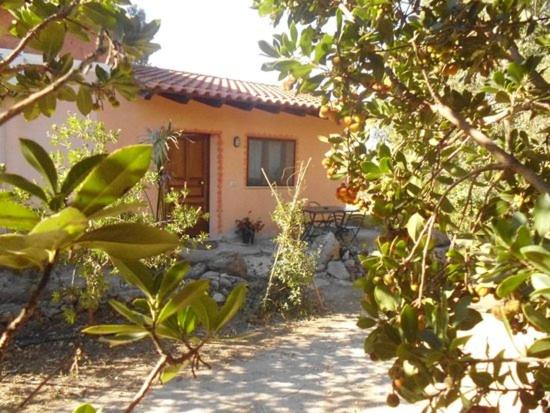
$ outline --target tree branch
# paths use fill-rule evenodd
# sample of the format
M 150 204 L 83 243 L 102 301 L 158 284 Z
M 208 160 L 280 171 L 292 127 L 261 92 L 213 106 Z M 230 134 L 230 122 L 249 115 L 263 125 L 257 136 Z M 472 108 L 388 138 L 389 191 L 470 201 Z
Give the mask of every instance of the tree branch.
M 95 51 L 86 57 L 79 65 L 72 68 L 63 75 L 47 86 L 19 101 L 4 112 L 0 114 L 0 126 L 9 120 L 18 115 L 35 102 L 62 87 L 65 83 L 69 81 L 71 77 L 77 73 L 83 73 L 89 66 L 102 53 L 102 48 L 98 47 Z
M 541 193 L 550 193 L 550 184 L 545 181 L 533 171 L 521 163 L 512 155 L 506 152 L 485 134 L 473 126 L 459 113 L 455 111 L 448 106 L 439 102 L 434 104 L 430 104 L 431 109 L 460 129 L 474 140 L 477 144 L 485 149 L 503 166 L 522 176 L 529 183 Z
M 25 306 L 22 308 L 17 317 L 10 322 L 0 337 L 0 361 L 4 356 L 9 344 L 15 332 L 25 324 L 36 309 L 40 296 L 48 283 L 50 279 L 52 270 L 57 259 L 55 258 L 45 266 L 42 276 L 38 285 Z
M 139 391 L 137 392 L 132 401 L 125 410 L 125 413 L 131 413 L 146 395 L 153 383 L 153 382 L 160 372 L 168 362 L 168 357 L 165 355 L 161 355 L 159 359 L 143 383 Z
M 77 0 L 76 3 L 67 7 L 60 8 L 58 12 L 47 17 L 31 29 L 26 34 L 6 58 L 0 61 L 0 73 L 4 71 L 19 55 L 33 38 L 37 35 L 50 23 L 59 20 L 61 20 L 68 16 L 79 3 Z

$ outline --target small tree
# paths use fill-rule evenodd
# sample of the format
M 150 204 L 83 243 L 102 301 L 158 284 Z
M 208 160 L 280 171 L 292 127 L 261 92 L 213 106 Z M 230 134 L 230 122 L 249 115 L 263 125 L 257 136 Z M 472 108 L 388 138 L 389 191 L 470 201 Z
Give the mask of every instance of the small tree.
M 306 173 L 309 163 L 305 166 L 301 164 L 295 178 L 295 185 L 289 193 L 290 199 L 285 201 L 285 194 L 280 192 L 263 171 L 265 178 L 269 185 L 272 195 L 275 199 L 276 205 L 272 218 L 279 230 L 274 240 L 277 247 L 264 298 L 262 302 L 262 310 L 265 311 L 270 307 L 287 312 L 294 310 L 303 310 L 305 306 L 304 295 L 307 287 L 312 285 L 315 273 L 316 259 L 315 255 L 308 250 L 308 244 L 302 237 L 305 227 L 303 210 L 304 202 L 302 198 L 302 190 Z
M 272 43 L 260 42 L 261 49 L 274 59 L 263 67 L 293 79 L 297 89 L 322 95 L 325 101 L 319 116 L 339 121 L 344 132 L 323 138 L 333 146 L 324 163 L 331 177 L 345 182 L 356 203 L 384 224 L 386 231 L 378 239 L 377 251 L 363 260 L 368 273 L 356 283 L 364 292 L 362 303 L 365 313 L 358 325 L 370 329 L 364 348 L 373 360 L 394 360 L 388 373 L 393 383 L 387 404 L 397 406 L 401 397 L 411 402 L 428 401 L 427 410 L 439 410 L 458 400 L 470 412 L 486 411 L 483 403 L 497 405 L 501 395 L 515 393 L 524 411 L 536 408 L 550 389 L 548 358 L 550 354 L 550 295 L 550 153 L 548 145 L 550 102 L 548 75 L 549 25 L 548 2 L 514 1 L 459 1 L 433 0 L 332 1 L 255 0 L 254 5 L 277 23 L 287 17 L 289 31 L 276 36 Z M 474 357 L 464 349 L 469 337 L 466 333 L 483 320 L 473 304 L 489 293 L 498 301 L 493 310 L 513 339 L 518 333 L 533 329 L 543 336 L 522 350 L 523 355 L 514 359 L 503 355 Z M 385 132 L 386 142 L 373 142 L 373 129 Z M 445 251 L 436 250 L 444 233 L 450 238 Z

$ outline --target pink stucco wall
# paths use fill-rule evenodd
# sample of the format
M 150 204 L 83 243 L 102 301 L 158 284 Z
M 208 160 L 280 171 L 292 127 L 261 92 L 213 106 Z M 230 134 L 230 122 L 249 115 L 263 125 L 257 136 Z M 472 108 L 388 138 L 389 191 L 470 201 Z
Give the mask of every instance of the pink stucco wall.
M 335 197 L 336 183 L 328 180 L 321 162 L 324 153 L 330 148 L 318 140 L 318 136 L 337 131 L 337 126 L 325 120 L 309 116 L 302 117 L 284 113 L 274 114 L 259 110 L 246 111 L 226 106 L 215 108 L 198 102 L 192 101 L 187 104 L 180 104 L 161 97 L 154 97 L 150 100 L 123 103 L 118 109 L 109 109 L 99 114 L 99 118 L 106 123 L 107 127 L 121 130 L 121 145 L 133 143 L 140 140 L 147 128 L 156 128 L 171 121 L 174 128 L 190 132 L 198 132 L 211 134 L 210 175 L 210 194 L 211 234 L 228 233 L 234 231 L 235 219 L 245 217 L 250 210 L 252 218 L 260 218 L 267 222 L 266 233 L 273 232 L 274 228 L 270 220 L 270 215 L 275 204 L 268 188 L 260 187 L 246 187 L 247 136 L 292 139 L 296 140 L 296 163 L 312 159 L 306 178 L 305 197 L 323 204 L 334 204 L 338 202 Z M 237 149 L 233 145 L 233 139 L 236 135 L 241 138 L 241 145 Z
M 332 205 L 338 203 L 335 197 L 336 183 L 328 180 L 321 162 L 323 155 L 329 148 L 318 140 L 317 136 L 337 131 L 337 126 L 328 121 L 309 116 L 302 117 L 284 113 L 274 114 L 259 110 L 246 111 L 227 106 L 216 108 L 194 101 L 187 104 L 181 104 L 156 96 L 149 100 L 140 99 L 133 102 L 123 102 L 119 108 L 107 108 L 101 112 L 94 113 L 91 117 L 103 121 L 109 129 L 120 130 L 121 136 L 118 146 L 141 142 L 146 134 L 147 128 L 155 129 L 171 121 L 174 128 L 190 132 L 207 133 L 211 135 L 210 159 L 210 235 L 231 234 L 234 229 L 235 219 L 245 217 L 250 210 L 252 218 L 260 218 L 268 223 L 264 234 L 272 233 L 275 229 L 269 219 L 274 206 L 274 201 L 268 188 L 246 186 L 247 136 L 272 137 L 296 140 L 296 163 L 312 159 L 306 179 L 305 197 L 323 204 Z M 77 112 L 71 104 L 61 104 L 52 119 L 42 117 L 29 123 L 19 116 L 0 128 L 0 163 L 5 163 L 10 171 L 37 177 L 24 161 L 19 151 L 18 137 L 26 137 L 34 139 L 47 147 L 48 141 L 46 134 L 52 124 L 63 123 L 68 111 Z M 233 145 L 234 136 L 241 137 L 241 145 L 237 149 Z

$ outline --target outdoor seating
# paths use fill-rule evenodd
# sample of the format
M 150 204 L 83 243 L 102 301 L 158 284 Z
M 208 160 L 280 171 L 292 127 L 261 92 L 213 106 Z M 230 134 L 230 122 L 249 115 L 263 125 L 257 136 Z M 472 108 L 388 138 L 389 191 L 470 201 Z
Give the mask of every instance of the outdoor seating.
M 363 226 L 366 218 L 366 213 L 354 212 L 346 215 L 344 223 L 338 227 L 338 231 L 335 235 L 343 242 L 350 244 L 354 243 L 360 230 Z
M 305 217 L 306 226 L 302 238 L 303 239 L 309 242 L 319 235 L 329 232 L 333 232 L 337 237 L 341 234 L 348 232 L 345 227 L 348 220 L 347 215 L 358 211 L 352 210 L 354 211 L 347 210 L 345 206 L 322 206 L 317 203 L 310 202 L 306 205 L 303 210 Z

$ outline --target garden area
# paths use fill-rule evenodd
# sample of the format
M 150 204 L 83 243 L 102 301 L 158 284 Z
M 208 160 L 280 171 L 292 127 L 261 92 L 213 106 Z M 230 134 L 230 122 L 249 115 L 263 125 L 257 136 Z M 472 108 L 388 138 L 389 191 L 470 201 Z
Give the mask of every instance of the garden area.
M 396 407 L 406 412 L 550 412 L 550 370 L 550 4 L 546 1 L 451 1 L 429 0 L 335 1 L 253 0 L 251 6 L 280 32 L 270 40 L 257 40 L 265 59 L 263 71 L 277 71 L 287 93 L 318 98 L 318 116 L 339 131 L 318 136 L 326 151 L 323 158 L 298 162 L 296 144 L 283 139 L 271 144 L 257 142 L 264 188 L 274 206 L 268 219 L 245 214 L 235 218 L 232 233 L 212 238 L 199 228 L 214 219 L 222 228 L 221 209 L 206 209 L 190 202 L 204 182 L 200 176 L 193 187 L 173 185 L 173 149 L 191 142 L 191 137 L 165 120 L 127 141 L 95 116 L 129 101 L 151 101 L 153 92 L 136 81 L 136 68 L 161 46 L 153 42 L 161 24 L 122 0 L 13 0 L 0 3 L 0 11 L 9 17 L 5 32 L 11 43 L 0 54 L 0 138 L 7 165 L 0 164 L 0 411 L 145 412 L 219 411 L 328 412 L 384 412 Z M 335 181 L 334 206 L 320 205 L 304 196 L 304 187 L 323 184 L 306 180 L 307 172 L 322 167 L 327 180 Z M 269 155 L 275 147 L 282 166 L 293 162 L 291 182 L 285 169 L 273 181 Z M 68 104 L 75 111 L 49 129 L 40 122 Z M 212 140 L 213 152 L 201 152 L 201 157 L 216 156 L 218 172 L 224 165 L 221 141 Z M 209 106 L 233 105 L 233 109 L 254 113 L 258 108 L 234 101 L 205 101 Z M 37 125 L 43 140 L 18 137 L 24 118 L 25 125 Z M 238 190 L 230 177 L 218 180 L 218 194 Z M 187 105 L 189 99 L 163 92 L 161 97 Z M 239 150 L 240 136 L 231 136 L 231 150 Z M 306 113 L 283 107 L 305 123 Z M 282 109 L 266 108 L 274 117 Z M 226 161 L 227 174 L 237 168 Z

